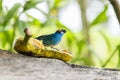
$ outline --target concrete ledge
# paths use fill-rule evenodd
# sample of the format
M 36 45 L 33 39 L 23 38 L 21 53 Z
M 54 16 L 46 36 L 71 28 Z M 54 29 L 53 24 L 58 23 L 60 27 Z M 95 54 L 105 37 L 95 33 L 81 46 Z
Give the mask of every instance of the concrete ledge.
M 42 58 L 38 58 L 30 57 L 19 54 L 11 54 L 10 52 L 6 51 L 0 50 L 0 80 L 120 80 L 120 71 L 115 69 L 110 69 L 98 68 L 83 66 L 71 64 L 65 63 L 63 61 L 55 59 Z

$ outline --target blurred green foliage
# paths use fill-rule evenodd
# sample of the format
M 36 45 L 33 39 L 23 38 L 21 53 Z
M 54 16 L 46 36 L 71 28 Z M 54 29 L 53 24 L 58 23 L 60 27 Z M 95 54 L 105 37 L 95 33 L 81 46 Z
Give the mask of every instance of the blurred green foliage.
M 104 7 L 103 11 L 100 12 L 92 22 L 90 22 L 88 27 L 90 27 L 88 31 L 89 31 L 90 38 L 89 45 L 87 42 L 87 38 L 84 38 L 83 31 L 84 30 L 79 30 L 78 32 L 74 32 L 70 30 L 70 29 L 60 22 L 58 15 L 60 11 L 61 8 L 63 8 L 71 2 L 74 0 L 26 0 L 24 5 L 20 4 L 21 3 L 16 3 L 8 10 L 4 4 L 3 6 L 3 1 L 5 0 L 0 0 L 0 43 L 0 48 L 6 50 L 14 51 L 13 48 L 14 42 L 16 38 L 20 36 L 24 36 L 23 30 L 25 29 L 23 28 L 29 27 L 32 31 L 34 36 L 33 37 L 43 34 L 46 34 L 54 32 L 55 30 L 59 28 L 63 28 L 67 30 L 68 31 L 64 38 L 63 39 L 60 45 L 56 46 L 62 49 L 69 49 L 74 57 L 72 61 L 71 59 L 71 63 L 81 64 L 85 65 L 89 65 L 103 67 L 109 67 L 120 68 L 120 44 L 119 42 L 120 38 L 117 38 L 108 34 L 105 28 L 99 26 L 103 26 L 102 24 L 108 21 L 109 17 L 107 15 L 108 5 L 104 5 Z M 32 16 L 28 13 L 29 10 L 33 10 L 31 9 L 36 9 L 46 17 L 46 21 L 43 22 Z M 45 12 L 41 10 L 41 9 L 36 6 L 41 3 L 43 2 L 47 2 L 48 12 Z M 21 17 L 23 15 L 27 18 L 26 20 L 22 20 Z M 97 30 L 94 28 L 98 28 L 99 27 L 99 29 Z M 87 51 L 88 49 L 89 51 L 89 52 Z

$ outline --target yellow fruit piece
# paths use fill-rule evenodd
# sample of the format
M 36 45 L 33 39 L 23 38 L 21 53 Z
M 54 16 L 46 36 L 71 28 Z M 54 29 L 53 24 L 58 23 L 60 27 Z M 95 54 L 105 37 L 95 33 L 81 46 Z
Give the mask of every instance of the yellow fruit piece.
M 38 57 L 53 58 L 63 60 L 65 62 L 70 61 L 72 59 L 72 55 L 67 51 L 65 50 L 61 51 L 47 50 L 45 49 L 43 43 L 42 45 L 42 41 L 39 41 L 35 39 L 31 38 L 29 38 L 27 42 L 24 41 L 24 37 L 19 37 L 16 41 L 14 47 L 14 48 L 18 53 L 29 56 Z

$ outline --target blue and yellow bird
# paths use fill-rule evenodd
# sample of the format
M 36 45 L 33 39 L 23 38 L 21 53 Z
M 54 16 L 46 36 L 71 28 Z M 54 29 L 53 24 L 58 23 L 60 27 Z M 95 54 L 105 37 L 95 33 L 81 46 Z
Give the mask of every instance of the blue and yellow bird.
M 62 37 L 66 32 L 66 30 L 62 29 L 58 29 L 56 32 L 51 34 L 39 36 L 36 38 L 34 39 L 41 40 L 42 40 L 44 46 L 52 47 L 56 45 L 61 41 Z

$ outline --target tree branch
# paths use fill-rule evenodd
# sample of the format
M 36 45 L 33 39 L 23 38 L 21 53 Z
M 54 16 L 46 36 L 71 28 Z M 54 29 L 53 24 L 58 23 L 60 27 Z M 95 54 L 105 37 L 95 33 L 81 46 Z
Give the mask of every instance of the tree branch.
M 119 1 L 117 0 L 109 0 L 112 5 L 114 9 L 119 22 L 120 24 L 120 8 Z

